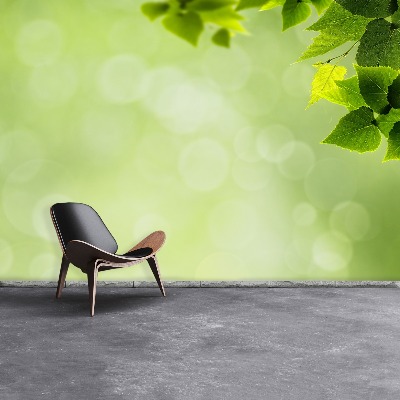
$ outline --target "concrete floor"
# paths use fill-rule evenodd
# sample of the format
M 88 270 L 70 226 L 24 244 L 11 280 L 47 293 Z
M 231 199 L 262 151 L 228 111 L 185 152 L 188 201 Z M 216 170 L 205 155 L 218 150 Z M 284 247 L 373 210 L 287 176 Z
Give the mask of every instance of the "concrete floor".
M 395 288 L 292 288 L 284 289 L 236 288 L 168 289 L 166 298 L 161 298 L 158 289 L 98 288 L 95 318 L 88 317 L 88 298 L 86 288 L 65 288 L 62 300 L 54 300 L 55 288 L 0 288 L 0 399 L 145 399 L 198 400 L 228 399 L 305 400 L 400 399 L 400 290 Z

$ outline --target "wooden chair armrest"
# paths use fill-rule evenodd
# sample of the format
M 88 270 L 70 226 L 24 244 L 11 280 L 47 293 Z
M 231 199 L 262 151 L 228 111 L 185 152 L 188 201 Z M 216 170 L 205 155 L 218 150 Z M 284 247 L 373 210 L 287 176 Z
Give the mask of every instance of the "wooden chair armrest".
M 155 231 L 149 235 L 141 241 L 136 245 L 130 249 L 127 253 L 141 248 L 145 248 L 147 247 L 152 249 L 152 253 L 150 254 L 155 254 L 162 246 L 166 240 L 166 236 L 164 232 L 162 231 Z

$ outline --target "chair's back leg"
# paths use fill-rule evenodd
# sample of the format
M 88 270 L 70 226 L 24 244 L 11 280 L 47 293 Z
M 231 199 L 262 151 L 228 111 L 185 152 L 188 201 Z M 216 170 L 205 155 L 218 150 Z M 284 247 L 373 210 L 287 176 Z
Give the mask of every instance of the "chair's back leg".
M 159 271 L 158 266 L 157 260 L 155 255 L 153 255 L 153 256 L 147 259 L 147 261 L 151 269 L 159 287 L 161 292 L 164 297 L 166 296 L 162 281 L 161 280 Z
M 92 266 L 88 269 L 87 273 L 88 281 L 89 296 L 90 306 L 90 314 L 93 318 L 94 314 L 96 292 L 98 270 L 96 266 Z
M 60 298 L 62 293 L 62 290 L 65 284 L 66 274 L 67 276 L 68 268 L 70 263 L 65 255 L 63 255 L 61 265 L 59 276 L 58 284 L 56 294 L 56 298 Z

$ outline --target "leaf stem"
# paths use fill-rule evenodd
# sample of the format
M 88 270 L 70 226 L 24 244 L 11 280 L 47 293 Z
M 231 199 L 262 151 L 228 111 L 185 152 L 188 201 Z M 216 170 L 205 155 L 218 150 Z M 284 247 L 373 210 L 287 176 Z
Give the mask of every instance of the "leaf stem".
M 325 62 L 325 63 L 329 63 L 334 60 L 339 58 L 343 58 L 347 56 L 354 47 L 359 41 L 358 39 L 355 43 L 353 43 L 351 47 L 346 51 L 342 54 L 338 56 L 334 57 L 331 58 L 326 61 Z

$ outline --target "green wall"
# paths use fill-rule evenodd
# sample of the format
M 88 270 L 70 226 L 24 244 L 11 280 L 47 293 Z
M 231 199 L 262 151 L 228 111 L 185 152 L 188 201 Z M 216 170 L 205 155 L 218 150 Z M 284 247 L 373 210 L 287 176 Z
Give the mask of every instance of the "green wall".
M 313 35 L 300 27 L 281 34 L 280 14 L 249 12 L 246 25 L 253 34 L 235 38 L 230 50 L 212 46 L 208 36 L 196 49 L 166 32 L 157 22 L 153 24 L 140 14 L 140 2 L 95 0 L 80 1 L 42 0 L 8 1 L 0 0 L 0 178 L 1 188 L 0 229 L 0 279 L 57 280 L 61 254 L 49 214 L 49 206 L 55 202 L 74 201 L 88 203 L 98 211 L 124 251 L 152 230 L 163 229 L 167 234 L 167 242 L 159 257 L 164 280 L 284 279 L 383 280 L 399 279 L 399 189 L 400 167 L 397 163 L 381 164 L 383 152 L 361 156 L 319 143 L 339 120 L 341 109 L 322 102 L 305 111 L 313 69 L 309 64 L 293 64 Z M 146 264 L 134 268 L 104 273 L 99 277 L 106 280 L 152 279 Z M 85 279 L 79 270 L 71 268 L 68 279 Z

